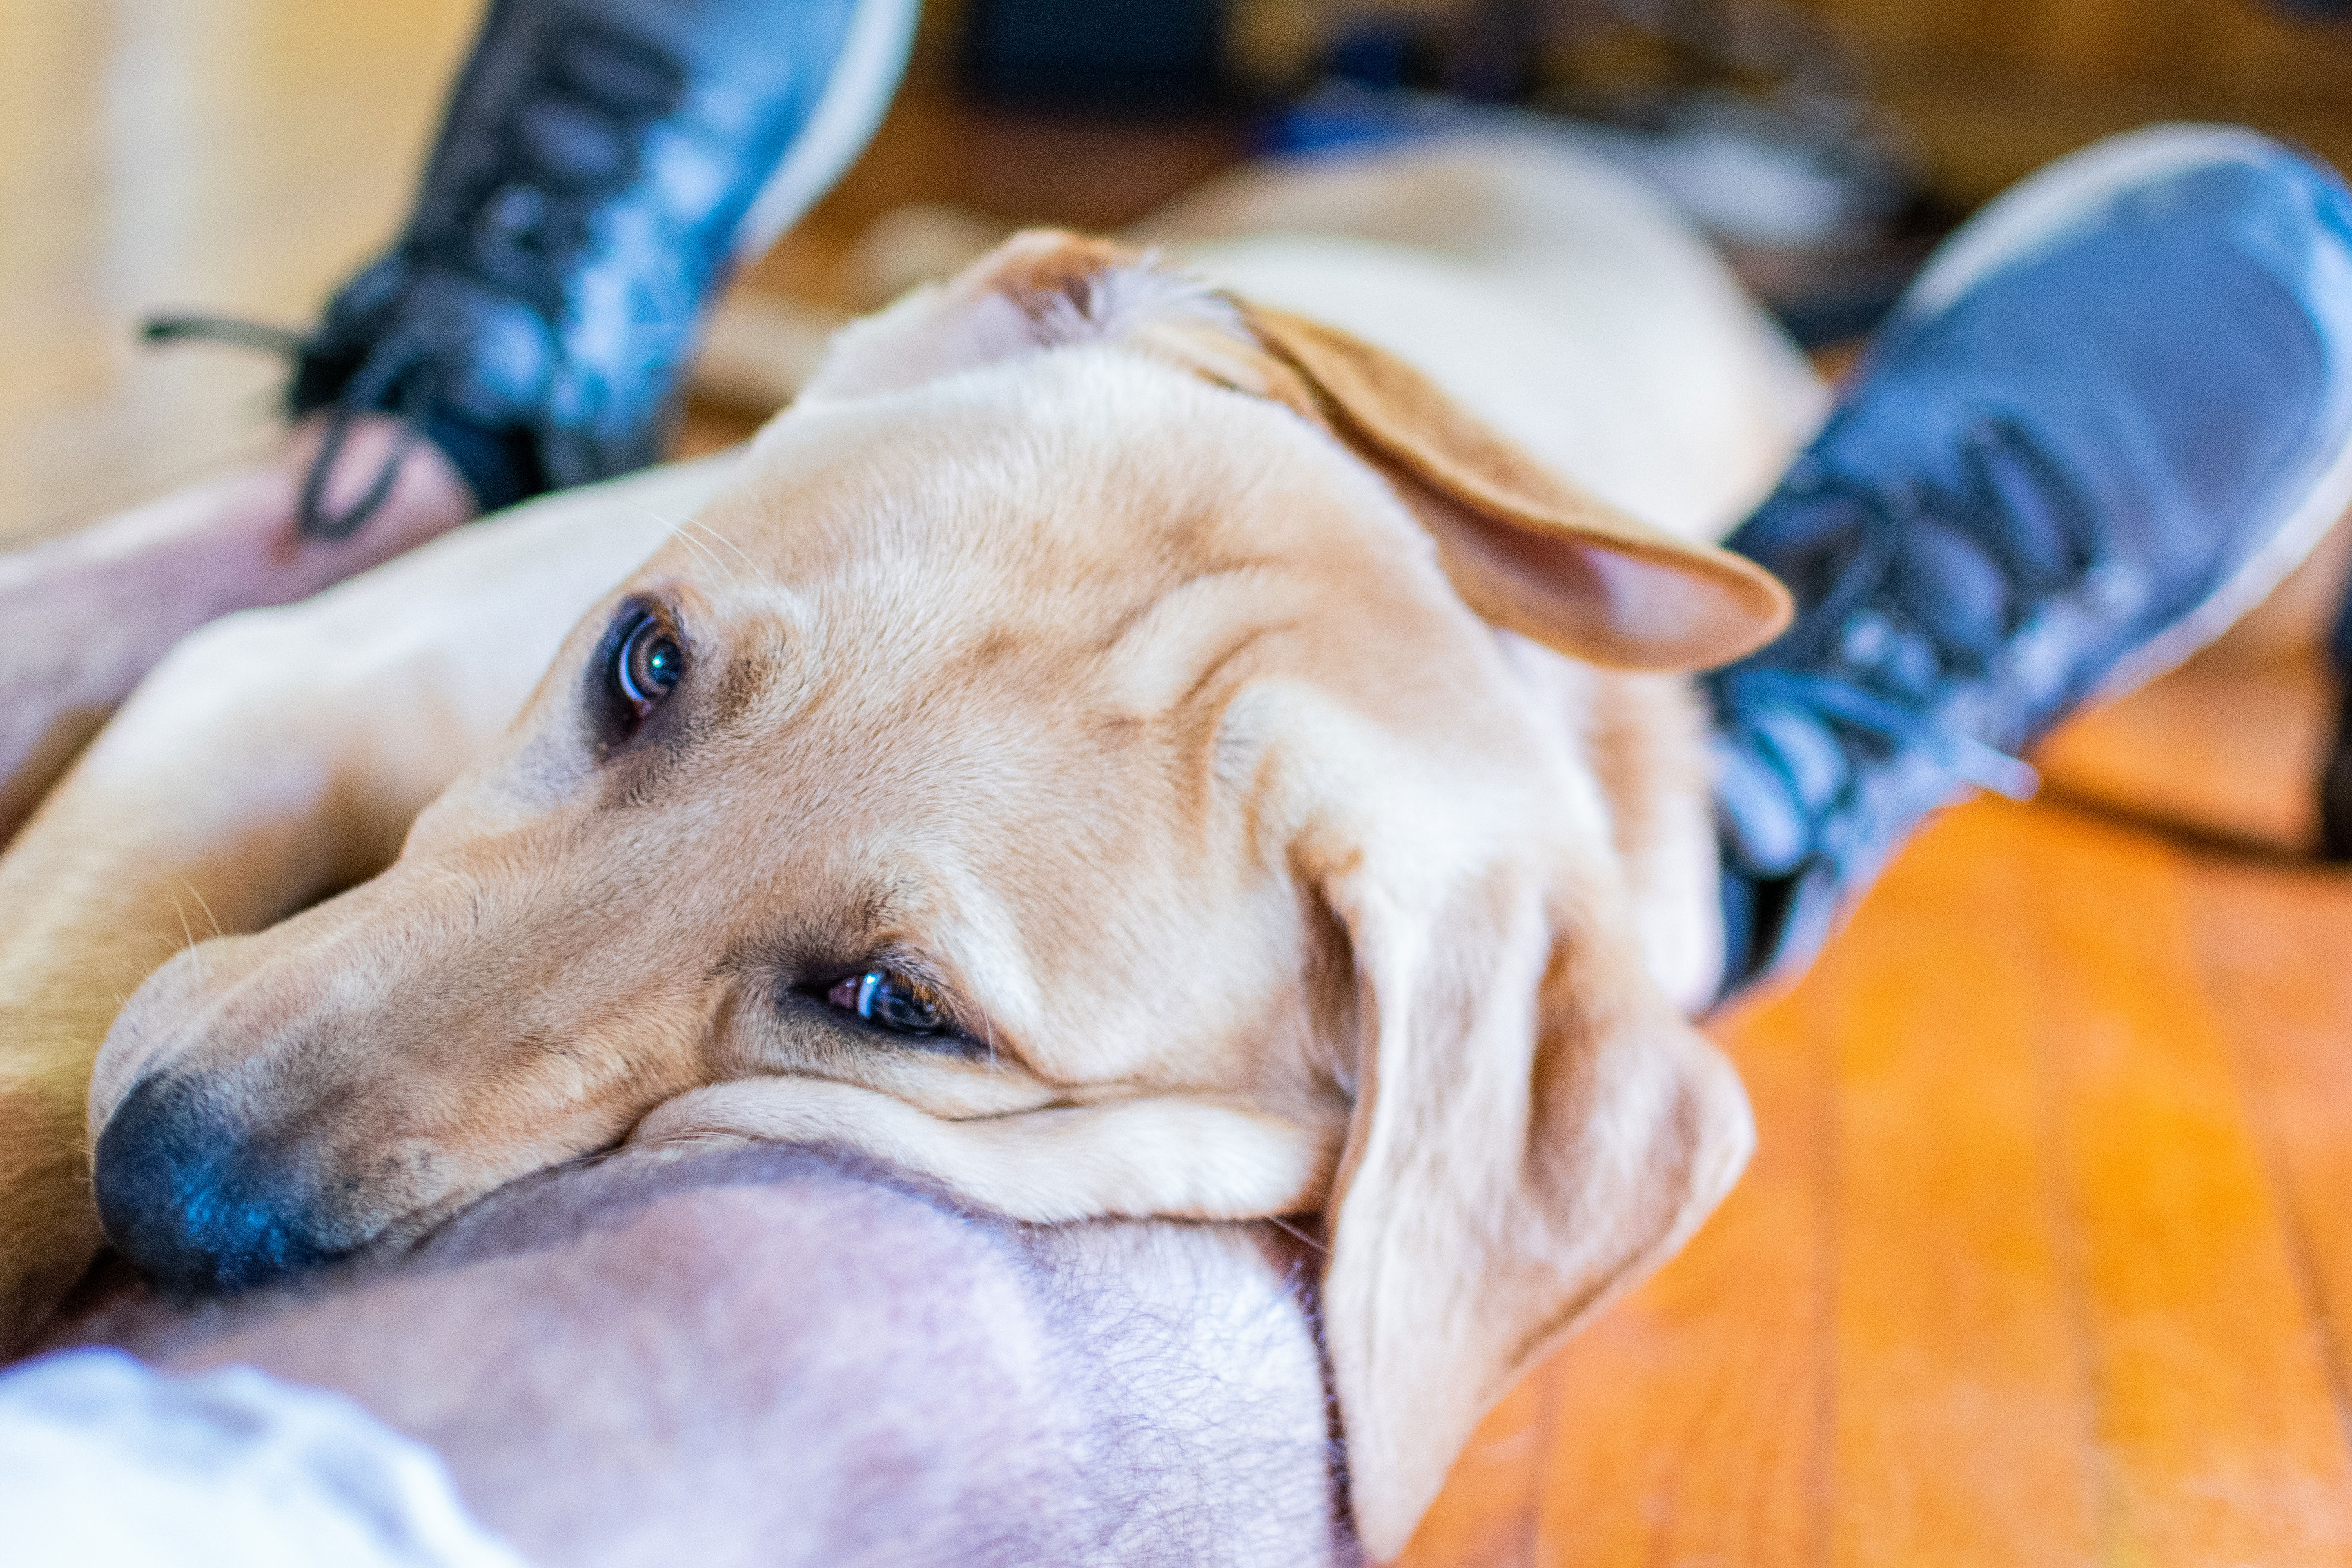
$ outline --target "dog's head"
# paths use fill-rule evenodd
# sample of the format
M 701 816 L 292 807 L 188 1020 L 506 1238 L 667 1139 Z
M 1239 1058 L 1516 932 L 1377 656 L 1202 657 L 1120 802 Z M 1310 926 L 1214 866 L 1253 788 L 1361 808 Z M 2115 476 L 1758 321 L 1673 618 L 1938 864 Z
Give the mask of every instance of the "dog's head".
M 1036 234 L 847 332 L 824 376 L 759 439 L 729 491 L 580 625 L 508 739 L 426 811 L 384 875 L 259 935 L 203 943 L 151 978 L 115 1026 L 93 1094 L 99 1198 L 116 1243 L 169 1279 L 232 1286 L 428 1226 L 509 1177 L 640 1137 L 747 1133 L 854 1142 L 1034 1221 L 1113 1214 L 1237 1218 L 1322 1210 L 1329 1252 L 1321 1300 L 1363 1534 L 1376 1552 L 1399 1548 L 1480 1412 L 1571 1325 L 1669 1252 L 1733 1180 L 1750 1136 L 1735 1077 L 1643 973 L 1601 796 L 1567 740 L 1513 700 L 1493 622 L 1602 663 L 1678 668 L 1733 656 L 1775 630 L 1786 603 L 1769 577 L 1611 514 L 1507 447 L 1401 364 L 1340 334 L 1221 298 L 1099 243 Z

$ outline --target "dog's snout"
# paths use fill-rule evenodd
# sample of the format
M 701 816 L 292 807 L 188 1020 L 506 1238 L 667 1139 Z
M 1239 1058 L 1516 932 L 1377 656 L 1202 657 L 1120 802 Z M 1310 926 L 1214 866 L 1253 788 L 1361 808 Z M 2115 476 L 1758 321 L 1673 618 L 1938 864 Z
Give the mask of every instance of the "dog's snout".
M 118 1250 L 171 1290 L 214 1293 L 261 1284 L 331 1259 L 338 1250 L 324 1244 L 306 1219 L 301 1184 L 264 1147 L 240 1135 L 194 1083 L 159 1074 L 138 1082 L 108 1121 L 98 1142 L 94 1163 L 96 1197 L 105 1234 Z

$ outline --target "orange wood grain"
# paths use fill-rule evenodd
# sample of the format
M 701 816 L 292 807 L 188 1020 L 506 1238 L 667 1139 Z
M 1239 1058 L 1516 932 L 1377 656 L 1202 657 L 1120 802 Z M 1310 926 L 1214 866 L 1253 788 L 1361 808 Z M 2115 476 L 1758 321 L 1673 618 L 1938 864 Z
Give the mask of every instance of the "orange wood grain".
M 1955 931 L 1955 911 L 2011 910 L 2030 901 L 2036 870 L 1998 815 L 1962 811 L 1937 825 L 1813 975 L 1835 1054 L 1838 1265 L 1832 1335 L 1836 1361 L 1832 1563 L 2017 1565 L 2084 1561 L 2094 1536 L 2085 1368 L 2076 1324 L 2077 1300 L 2052 1142 L 2050 1089 L 2033 992 L 2038 947 L 2029 928 L 2004 919 Z
M 2352 1564 L 2352 1450 L 2347 1450 L 2346 1347 L 2352 1334 L 2352 878 L 2198 854 L 2056 807 L 1977 803 L 1944 816 L 1903 856 L 1802 985 L 1720 1030 L 1751 1086 L 1762 1138 L 1756 1166 L 1686 1253 L 1529 1379 L 1490 1424 L 1404 1561 L 1419 1568 L 1506 1564 Z
M 1402 1561 L 1415 1568 L 1530 1568 L 1537 1562 L 1536 1510 L 1553 1443 L 1559 1381 L 1556 1361 L 1528 1377 L 1488 1415 L 1450 1474 L 1445 1489 L 1417 1531 Z
M 1827 1037 L 1811 997 L 1801 992 L 1738 1018 L 1724 1031 L 1758 1109 L 1760 1144 L 1749 1171 L 1717 1217 L 1658 1277 L 1570 1344 L 1551 1364 L 1559 1405 L 1538 1519 L 1538 1563 L 1585 1565 L 1723 1563 L 1770 1568 L 1818 1561 L 1827 1503 L 1830 1281 Z
M 2286 871 L 2210 858 L 2190 869 L 2190 917 L 2203 968 L 2218 1005 L 2233 1020 L 2231 1037 L 2252 1122 L 2263 1146 L 2270 1178 L 2281 1196 L 2299 1283 L 2321 1327 L 2330 1383 L 2340 1406 L 2352 1406 L 2352 1229 L 2345 1211 L 2352 1188 L 2352 878 L 2340 871 Z
M 2201 983 L 2181 857 L 2151 839 L 2043 813 L 2012 813 L 2037 869 L 2031 907 L 2064 942 L 2046 952 L 2039 989 L 2042 1026 L 2058 1057 L 2058 1131 L 2076 1217 L 2102 1462 L 2102 1545 L 2107 1555 L 2148 1562 L 2306 1563 L 2352 1559 L 2352 1466 L 2319 1322 L 2297 1278 L 2285 1215 L 2252 1126 L 2225 1017 Z
M 2051 794 L 2223 840 L 2291 853 L 2308 851 L 2319 839 L 2315 777 L 2333 739 L 2337 708 L 2336 684 L 2320 648 L 2306 644 L 2292 653 L 2251 662 L 2216 657 L 2200 659 L 2132 696 L 2079 715 L 2054 732 L 2032 757 Z M 2315 615 L 2307 636 L 2325 624 Z

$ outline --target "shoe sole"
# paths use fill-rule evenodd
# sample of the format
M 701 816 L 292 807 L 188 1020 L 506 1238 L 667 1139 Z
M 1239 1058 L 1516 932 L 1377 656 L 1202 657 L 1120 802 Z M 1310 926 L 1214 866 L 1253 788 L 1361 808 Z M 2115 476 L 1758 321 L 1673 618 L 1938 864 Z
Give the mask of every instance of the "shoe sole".
M 737 226 L 730 251 L 737 264 L 753 259 L 829 191 L 867 145 L 894 98 L 910 51 L 919 8 L 919 0 L 862 0 L 852 15 L 834 69 L 814 110 L 782 161 L 761 188 Z
M 1916 278 L 1893 312 L 1896 321 L 1925 318 L 1944 310 L 1990 273 L 2032 255 L 2104 204 L 2130 189 L 2189 171 L 2229 163 L 2270 163 L 2282 155 L 2278 144 L 2258 133 L 2234 127 L 2172 123 L 2111 137 L 2031 177 L 1990 204 Z M 2207 646 L 2268 595 L 2315 547 L 2352 504 L 2352 437 L 2347 437 L 2284 523 L 2221 587 L 2111 669 L 2085 700 L 2113 701 L 2168 672 Z

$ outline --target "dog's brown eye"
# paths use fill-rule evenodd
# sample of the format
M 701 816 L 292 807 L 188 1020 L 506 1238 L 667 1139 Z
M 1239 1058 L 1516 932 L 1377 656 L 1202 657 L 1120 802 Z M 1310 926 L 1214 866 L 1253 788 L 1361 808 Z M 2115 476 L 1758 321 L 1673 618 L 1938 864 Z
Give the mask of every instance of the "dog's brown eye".
M 926 985 L 889 969 L 873 969 L 838 982 L 827 994 L 826 1002 L 895 1033 L 926 1036 L 949 1033 L 954 1026 L 942 998 Z
M 643 720 L 675 689 L 684 671 L 684 649 L 661 618 L 645 613 L 623 638 L 613 656 L 609 677 L 615 693 Z

